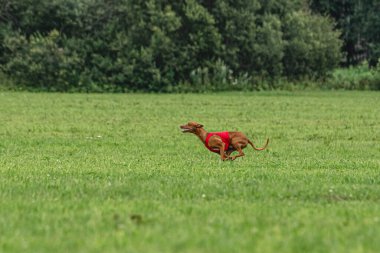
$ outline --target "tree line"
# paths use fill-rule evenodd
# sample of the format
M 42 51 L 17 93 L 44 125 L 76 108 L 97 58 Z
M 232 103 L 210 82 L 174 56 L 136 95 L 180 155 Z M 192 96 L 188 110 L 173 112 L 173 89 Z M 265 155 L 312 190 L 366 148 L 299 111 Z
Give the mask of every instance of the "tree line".
M 277 87 L 284 80 L 296 81 L 303 80 L 322 80 L 327 77 L 330 71 L 341 64 L 355 64 L 362 58 L 368 59 L 372 64 L 376 64 L 380 51 L 379 40 L 380 32 L 375 0 L 348 1 L 264 0 L 187 0 L 179 1 L 157 0 L 0 0 L 0 70 L 18 84 L 31 89 L 54 91 L 110 91 L 114 92 L 137 91 L 170 92 L 189 90 L 259 89 Z M 348 7 L 340 2 L 351 2 Z
M 375 66 L 380 58 L 380 1 L 376 0 L 312 0 L 310 5 L 312 10 L 316 13 L 329 16 L 335 21 L 335 27 L 341 31 L 341 35 L 340 37 L 343 41 L 343 45 L 342 49 L 344 56 L 343 64 L 346 66 L 357 64 L 364 60 L 367 60 L 371 66 Z

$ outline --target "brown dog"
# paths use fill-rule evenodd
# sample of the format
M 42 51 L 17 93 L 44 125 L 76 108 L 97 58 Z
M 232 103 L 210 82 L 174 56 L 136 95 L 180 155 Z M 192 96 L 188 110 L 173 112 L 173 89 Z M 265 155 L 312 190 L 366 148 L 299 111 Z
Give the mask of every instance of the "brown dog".
M 267 139 L 265 146 L 261 148 L 257 148 L 243 133 L 239 132 L 214 132 L 208 133 L 204 128 L 203 130 L 203 125 L 196 122 L 189 122 L 188 124 L 179 126 L 181 127 L 183 133 L 192 133 L 196 135 L 205 145 L 210 151 L 220 154 L 220 156 L 223 161 L 227 159 L 234 160 L 238 157 L 244 156 L 245 155 L 242 150 L 249 144 L 256 150 L 260 151 L 265 149 L 269 143 L 269 139 Z M 231 157 L 230 158 L 230 154 L 235 151 L 237 151 L 240 153 Z

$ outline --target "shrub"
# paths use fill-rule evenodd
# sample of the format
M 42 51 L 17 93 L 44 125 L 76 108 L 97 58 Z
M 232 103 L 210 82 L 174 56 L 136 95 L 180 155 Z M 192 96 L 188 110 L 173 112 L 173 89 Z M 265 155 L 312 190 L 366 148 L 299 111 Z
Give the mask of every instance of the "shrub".
M 294 12 L 286 15 L 283 25 L 284 38 L 285 42 L 285 47 L 283 60 L 284 72 L 290 79 L 300 79 L 304 78 L 319 79 L 324 78 L 328 72 L 338 66 L 339 61 L 341 57 L 340 49 L 342 44 L 339 38 L 339 32 L 333 30 L 331 22 L 327 19 L 320 16 L 310 14 L 306 12 L 301 11 L 299 12 Z
M 30 88 L 34 88 L 52 91 L 70 91 L 72 83 L 80 83 L 80 66 L 83 66 L 81 59 L 76 55 L 58 46 L 57 42 L 59 35 L 58 31 L 54 30 L 45 37 L 38 33 L 32 36 L 27 40 L 25 36 L 19 35 L 8 37 L 4 40 L 4 46 L 8 53 L 6 57 L 8 61 L 3 67 L 4 72 L 9 75 L 18 82 Z

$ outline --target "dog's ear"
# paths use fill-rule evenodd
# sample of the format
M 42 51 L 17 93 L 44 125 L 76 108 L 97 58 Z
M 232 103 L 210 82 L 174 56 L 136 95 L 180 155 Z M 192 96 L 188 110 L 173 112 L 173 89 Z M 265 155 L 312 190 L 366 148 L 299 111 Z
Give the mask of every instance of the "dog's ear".
M 202 128 L 204 126 L 202 124 L 198 124 L 197 123 L 196 128 Z

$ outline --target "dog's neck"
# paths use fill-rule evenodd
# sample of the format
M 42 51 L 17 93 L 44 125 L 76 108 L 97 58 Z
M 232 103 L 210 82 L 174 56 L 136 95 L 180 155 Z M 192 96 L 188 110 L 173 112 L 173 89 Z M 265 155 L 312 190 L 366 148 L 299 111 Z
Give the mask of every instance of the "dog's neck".
M 205 143 L 207 135 L 208 134 L 206 130 L 202 128 L 197 128 L 196 132 L 193 134 L 197 135 L 200 140 L 204 143 Z

